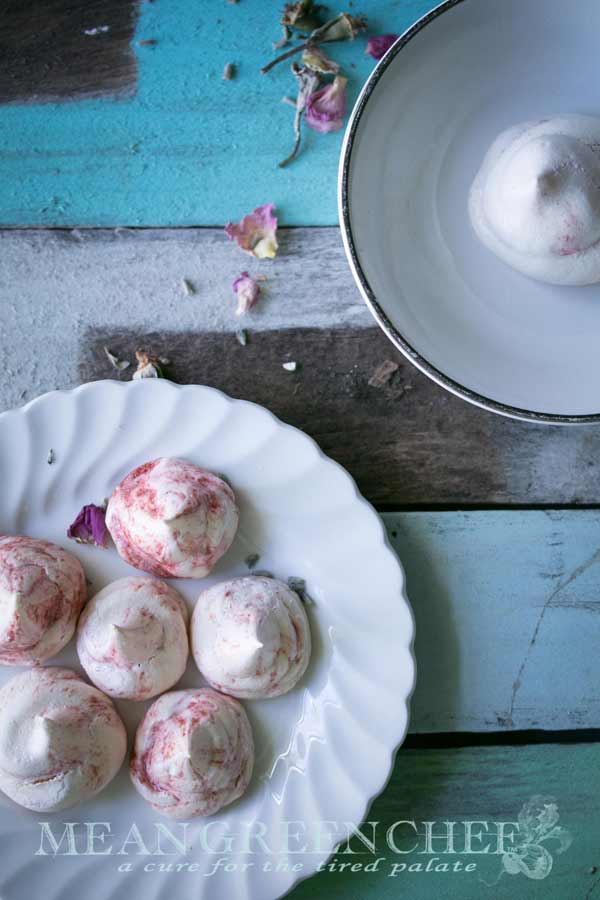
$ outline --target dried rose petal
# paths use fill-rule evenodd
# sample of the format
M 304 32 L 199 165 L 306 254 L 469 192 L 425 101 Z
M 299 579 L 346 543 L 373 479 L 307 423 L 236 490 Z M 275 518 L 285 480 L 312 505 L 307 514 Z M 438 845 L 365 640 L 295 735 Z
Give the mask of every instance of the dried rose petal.
M 94 504 L 90 504 L 83 507 L 67 531 L 67 537 L 75 540 L 80 543 L 92 544 L 106 549 L 108 544 L 108 532 L 105 522 L 105 509 Z
M 398 34 L 385 34 L 383 35 L 369 37 L 367 44 L 366 51 L 373 59 L 377 60 L 381 59 L 398 38 Z
M 317 132 L 324 133 L 340 130 L 343 126 L 343 120 L 346 109 L 346 89 L 347 79 L 341 76 L 336 76 L 333 82 L 316 91 L 309 96 L 306 104 L 305 117 L 306 124 Z
M 277 219 L 274 215 L 275 206 L 272 202 L 258 207 L 252 213 L 247 215 L 237 224 L 228 222 L 225 227 L 225 231 L 229 238 L 235 241 L 241 249 L 259 259 L 276 257 L 278 247 L 276 235 L 277 227 Z
M 237 298 L 238 303 L 236 311 L 236 315 L 240 316 L 246 313 L 255 306 L 259 298 L 261 289 L 256 279 L 250 276 L 248 272 L 242 272 L 233 282 L 232 286 Z

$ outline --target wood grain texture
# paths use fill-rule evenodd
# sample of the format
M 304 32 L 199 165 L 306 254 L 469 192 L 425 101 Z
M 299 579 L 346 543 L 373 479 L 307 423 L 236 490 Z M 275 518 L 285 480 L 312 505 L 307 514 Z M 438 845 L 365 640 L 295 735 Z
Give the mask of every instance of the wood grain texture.
M 337 229 L 282 229 L 280 255 L 274 263 L 260 263 L 243 254 L 217 229 L 148 230 L 0 231 L 0 368 L 6 375 L 0 382 L 0 409 L 11 408 L 50 389 L 74 387 L 83 380 L 113 376 L 102 347 L 106 344 L 131 360 L 136 347 L 148 341 L 174 360 L 173 375 L 182 382 L 208 382 L 234 395 L 264 403 L 284 419 L 307 430 L 354 475 L 366 496 L 381 507 L 450 505 L 593 504 L 600 502 L 600 427 L 552 428 L 506 420 L 468 405 L 442 390 L 403 360 L 374 324 L 351 278 Z M 231 283 L 244 267 L 268 277 L 259 307 L 243 319 L 236 318 Z M 397 360 L 399 368 L 387 385 L 378 389 L 368 383 L 376 369 L 387 359 Z M 250 342 L 244 349 L 236 343 L 234 331 L 242 326 L 250 332 Z M 283 371 L 282 362 L 294 358 L 301 366 L 295 374 Z M 182 278 L 189 279 L 198 293 L 188 297 L 182 287 Z
M 376 873 L 345 871 L 319 874 L 300 885 L 289 895 L 295 900 L 306 900 L 326 896 L 332 900 L 395 900 L 403 896 L 412 900 L 516 900 L 565 900 L 595 898 L 600 890 L 600 860 L 596 836 L 600 823 L 597 778 L 600 755 L 599 744 L 566 746 L 502 747 L 400 751 L 390 783 L 369 811 L 367 822 L 378 822 L 375 857 L 357 840 L 351 845 L 356 855 L 336 854 L 338 862 L 367 862 L 383 857 Z M 524 804 L 537 795 L 554 797 L 558 808 L 558 825 L 568 830 L 572 843 L 560 854 L 557 840 L 541 841 L 552 857 L 552 866 L 546 878 L 536 881 L 522 874 L 510 875 L 503 871 L 502 854 L 498 852 L 498 822 L 515 822 Z M 445 835 L 445 822 L 455 822 L 455 853 L 444 854 L 446 839 L 433 840 L 433 853 L 425 852 L 425 822 L 434 822 L 433 834 Z M 476 864 L 471 872 L 424 872 L 431 858 L 438 862 Z M 396 822 L 415 822 L 416 832 L 409 823 L 395 829 L 398 849 L 410 852 L 395 854 L 385 844 L 385 831 Z M 473 821 L 472 834 L 483 833 L 483 840 L 472 840 L 471 849 L 488 852 L 465 854 L 465 821 Z M 525 831 L 507 825 L 506 833 L 515 832 L 516 840 L 506 842 L 506 850 L 524 841 Z M 390 878 L 393 863 L 406 864 L 406 870 Z M 372 825 L 362 830 L 370 838 Z
M 384 518 L 391 541 L 405 567 L 408 593 L 416 621 L 417 686 L 411 705 L 411 732 L 484 732 L 509 730 L 598 728 L 600 724 L 600 661 L 597 651 L 600 635 L 600 512 L 596 510 L 564 511 L 518 511 L 507 511 L 386 514 Z
M 252 400 L 270 408 L 277 416 L 309 433 L 329 455 L 346 467 L 356 480 L 362 493 L 380 508 L 396 508 L 407 505 L 434 506 L 595 503 L 600 499 L 600 474 L 596 465 L 600 440 L 600 429 L 590 426 L 575 430 L 528 425 L 503 419 L 469 405 L 440 389 L 395 353 L 379 329 L 297 329 L 252 333 L 247 347 L 240 347 L 232 333 L 146 332 L 107 328 L 90 329 L 81 342 L 78 382 L 113 376 L 102 347 L 109 346 L 117 355 L 131 359 L 136 346 L 147 346 L 172 360 L 171 378 L 182 383 L 204 383 L 220 388 L 232 396 Z M 375 389 L 368 382 L 384 359 L 396 359 L 400 368 L 386 386 Z M 284 361 L 296 361 L 298 368 L 294 373 L 283 370 Z
M 280 170 L 276 164 L 290 152 L 293 141 L 293 111 L 280 101 L 295 88 L 288 64 L 262 76 L 259 68 L 273 56 L 272 42 L 279 39 L 282 0 L 244 0 L 233 5 L 225 0 L 161 0 L 142 4 L 133 42 L 138 71 L 136 95 L 114 101 L 112 97 L 42 105 L 13 105 L 0 108 L 0 223 L 11 225 L 147 225 L 151 226 L 214 225 L 237 219 L 257 205 L 272 200 L 277 203 L 283 223 L 290 225 L 331 225 L 337 223 L 336 180 L 342 132 L 322 135 L 307 130 L 305 150 L 295 164 Z M 372 33 L 400 32 L 436 4 L 434 0 L 365 0 L 354 7 L 367 14 Z M 375 62 L 366 55 L 363 37 L 330 50 L 349 77 L 349 109 Z M 68 0 L 92 28 L 106 24 L 104 9 L 130 9 L 132 0 Z M 92 88 L 93 55 L 106 35 L 88 36 L 91 74 L 81 72 L 81 83 Z M 221 73 L 228 62 L 236 64 L 237 78 L 224 82 Z M 32 0 L 12 0 L 13 7 L 32 9 Z M 39 2 L 33 6 L 50 8 L 60 0 Z M 24 41 L 30 29 L 28 21 L 22 30 Z M 71 54 L 58 68 L 72 62 Z
M 131 47 L 138 7 L 138 0 L 88 0 L 84 3 L 73 0 L 4 0 L 0 21 L 0 104 L 49 102 L 57 100 L 125 94 L 134 90 L 136 82 L 136 59 Z

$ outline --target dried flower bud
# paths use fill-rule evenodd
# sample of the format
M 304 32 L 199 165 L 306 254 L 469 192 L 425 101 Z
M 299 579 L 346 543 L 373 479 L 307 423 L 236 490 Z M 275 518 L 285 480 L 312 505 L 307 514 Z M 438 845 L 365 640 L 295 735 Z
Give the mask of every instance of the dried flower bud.
M 294 29 L 298 31 L 309 33 L 319 27 L 319 11 L 321 7 L 314 4 L 313 0 L 299 0 L 299 2 L 290 2 L 285 4 L 282 16 L 280 22 L 282 26 Z
M 108 542 L 108 531 L 105 522 L 105 508 L 92 504 L 84 506 L 68 529 L 67 534 L 68 538 L 73 539 L 80 543 L 92 544 L 106 549 Z
M 341 14 L 311 35 L 311 38 L 315 38 L 320 42 L 345 41 L 354 40 L 359 33 L 367 28 L 367 19 L 362 15 L 354 17 L 345 12 Z
M 340 66 L 332 60 L 321 50 L 315 46 L 309 46 L 303 51 L 301 59 L 302 64 L 314 71 L 323 74 L 336 74 L 340 71 Z
M 276 235 L 277 229 L 277 218 L 273 215 L 275 208 L 274 203 L 268 203 L 254 209 L 252 213 L 247 215 L 237 224 L 228 222 L 225 227 L 225 231 L 229 238 L 235 241 L 241 249 L 259 259 L 276 257 L 278 247 Z
M 256 279 L 250 276 L 248 272 L 242 272 L 240 276 L 234 280 L 232 285 L 233 290 L 237 297 L 237 304 L 236 315 L 243 315 L 250 311 L 257 303 L 260 295 L 260 287 Z
M 369 37 L 367 42 L 366 53 L 370 55 L 373 59 L 377 60 L 381 59 L 398 38 L 398 34 L 386 34 L 382 35 Z
M 347 79 L 341 76 L 336 76 L 333 82 L 309 95 L 306 105 L 305 116 L 306 125 L 318 132 L 325 133 L 340 130 L 343 126 L 343 121 L 346 109 L 346 89 Z

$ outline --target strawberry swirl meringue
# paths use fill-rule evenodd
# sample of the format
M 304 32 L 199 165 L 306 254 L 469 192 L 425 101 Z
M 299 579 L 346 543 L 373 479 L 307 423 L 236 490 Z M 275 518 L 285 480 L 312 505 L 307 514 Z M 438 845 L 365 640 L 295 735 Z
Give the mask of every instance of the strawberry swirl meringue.
M 473 228 L 482 242 L 503 261 L 524 274 L 543 282 L 560 285 L 585 285 L 600 282 L 600 118 L 578 115 L 565 115 L 534 122 L 527 122 L 504 131 L 491 146 L 470 191 L 469 208 Z
M 146 700 L 171 688 L 184 673 L 188 657 L 187 625 L 189 616 L 185 602 L 176 590 L 164 582 L 145 576 L 124 577 L 109 584 L 89 601 L 78 623 L 77 636 L 77 650 L 81 664 L 92 682 L 111 697 L 134 700 Z
M 298 595 L 282 582 L 266 576 L 246 576 L 213 586 L 200 594 L 192 615 L 191 630 L 192 653 L 200 672 L 214 688 L 238 698 L 257 699 L 275 697 L 290 691 L 303 675 L 310 659 L 311 639 L 307 615 Z
M 74 672 L 64 667 L 34 668 L 13 678 L 0 689 L 0 790 L 18 804 L 36 812 L 52 812 L 71 807 L 86 800 L 104 788 L 116 775 L 125 757 L 127 740 L 125 728 L 111 701 L 93 686 L 87 684 Z
M 0 665 L 38 665 L 56 654 L 68 643 L 74 632 L 77 619 L 86 599 L 87 591 L 84 571 L 78 560 L 68 552 L 53 543 L 24 536 L 1 536 L 0 541 Z
M 188 461 L 172 458 L 160 458 L 141 465 L 126 476 L 112 493 L 107 508 L 106 523 L 121 557 L 132 566 L 158 577 L 201 578 L 208 574 L 219 559 L 230 547 L 238 526 L 238 511 L 233 491 L 224 480 Z
M 135 787 L 154 810 L 176 819 L 211 815 L 240 797 L 248 787 L 254 763 L 254 743 L 250 724 L 244 709 L 236 700 L 207 688 L 166 693 L 154 702 L 138 727 L 130 765 L 130 774 Z

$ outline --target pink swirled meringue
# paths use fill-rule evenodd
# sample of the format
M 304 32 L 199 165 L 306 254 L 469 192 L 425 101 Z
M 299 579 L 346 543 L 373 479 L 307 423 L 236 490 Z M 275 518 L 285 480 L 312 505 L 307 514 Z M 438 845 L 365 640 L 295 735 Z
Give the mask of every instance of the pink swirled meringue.
M 30 670 L 13 678 L 0 689 L 0 790 L 21 806 L 39 812 L 51 812 L 74 806 L 99 792 L 114 778 L 121 766 L 126 752 L 127 738 L 125 728 L 111 701 L 93 686 L 87 684 L 74 672 L 66 668 L 44 667 Z
M 503 261 L 524 274 L 541 281 L 559 285 L 585 285 L 600 282 L 600 118 L 578 115 L 563 115 L 534 122 L 525 122 L 502 133 L 491 146 L 472 185 L 469 201 L 469 209 L 473 228 L 482 242 Z
M 146 700 L 171 688 L 183 674 L 187 663 L 188 651 L 187 623 L 189 617 L 185 601 L 174 588 L 164 582 L 143 575 L 123 578 L 109 584 L 89 601 L 78 623 L 77 636 L 77 650 L 81 664 L 92 682 L 111 697 L 135 700 Z
M 133 566 L 158 577 L 202 578 L 207 575 L 232 543 L 238 524 L 238 511 L 233 492 L 223 479 L 187 461 L 173 458 L 160 458 L 141 465 L 126 476 L 113 492 L 107 508 L 106 523 L 120 555 Z
M 248 787 L 254 763 L 254 745 L 250 724 L 242 705 L 232 698 L 206 688 L 165 693 L 155 701 L 138 727 L 130 765 L 130 774 L 135 787 L 156 811 L 176 819 L 211 815 L 240 797 Z
M 308 618 L 298 595 L 285 584 L 273 578 L 260 576 L 246 576 L 216 585 L 201 593 L 194 608 L 191 625 L 192 652 L 199 670 L 214 688 L 238 698 L 257 699 L 279 696 L 292 689 L 303 675 L 310 659 L 311 639 Z
M 72 637 L 79 614 L 85 602 L 87 591 L 84 571 L 78 560 L 62 548 L 50 542 L 23 536 L 1 536 L 0 541 L 0 665 L 38 665 L 59 652 Z

